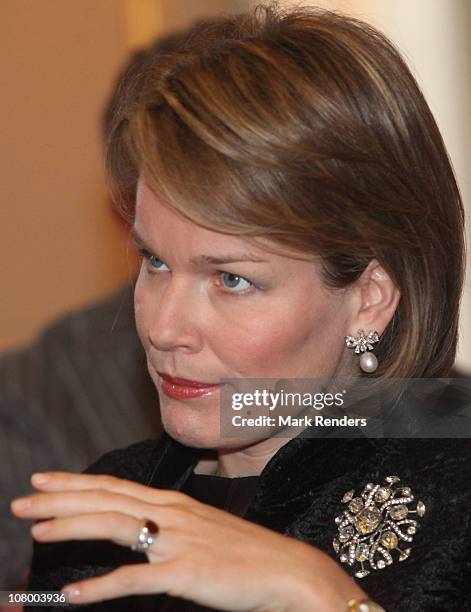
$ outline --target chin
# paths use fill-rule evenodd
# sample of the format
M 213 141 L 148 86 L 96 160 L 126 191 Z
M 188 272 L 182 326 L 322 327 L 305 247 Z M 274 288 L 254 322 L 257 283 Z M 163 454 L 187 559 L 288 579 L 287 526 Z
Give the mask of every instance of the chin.
M 161 407 L 162 425 L 167 434 L 177 441 L 186 446 L 204 449 L 210 449 L 219 448 L 221 444 L 219 414 L 219 410 L 210 409 L 190 403 L 191 400 L 185 402 L 171 401 L 165 401 Z
M 191 448 L 208 450 L 232 452 L 243 450 L 271 437 L 270 435 L 263 435 L 256 436 L 252 439 L 248 438 L 221 438 L 219 422 L 215 426 L 211 428 L 207 426 L 199 427 L 181 418 L 172 418 L 173 414 L 171 418 L 162 419 L 164 431 L 175 440 L 183 445 Z
M 253 438 L 253 440 L 245 438 L 221 438 L 221 426 L 219 418 L 219 409 L 214 413 L 198 410 L 194 406 L 182 405 L 176 405 L 165 405 L 162 409 L 162 423 L 164 431 L 175 440 L 188 447 L 211 450 L 236 450 L 244 448 L 269 437 L 268 435 Z
M 177 428 L 164 424 L 163 427 L 167 434 L 182 445 L 193 448 L 212 450 L 220 448 L 220 442 L 219 435 L 211 436 L 206 432 L 202 435 L 186 429 Z

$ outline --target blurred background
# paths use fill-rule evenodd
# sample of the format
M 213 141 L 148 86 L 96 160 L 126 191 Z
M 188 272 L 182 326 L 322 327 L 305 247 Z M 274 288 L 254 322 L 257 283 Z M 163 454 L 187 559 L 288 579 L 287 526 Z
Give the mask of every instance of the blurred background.
M 186 26 L 197 18 L 218 13 L 244 10 L 257 2 L 244 0 L 43 0 L 1 0 L 1 68 L 0 129 L 2 136 L 0 250 L 1 288 L 0 351 L 28 341 L 52 318 L 104 296 L 133 276 L 135 263 L 124 228 L 111 209 L 104 185 L 98 119 L 116 74 L 130 52 L 155 38 Z M 400 47 L 419 80 L 441 128 L 453 162 L 468 211 L 468 236 L 471 201 L 470 169 L 471 151 L 471 1 L 467 0 L 323 0 L 314 4 L 351 13 L 380 27 Z M 471 294 L 469 277 L 463 305 L 458 364 L 471 370 Z

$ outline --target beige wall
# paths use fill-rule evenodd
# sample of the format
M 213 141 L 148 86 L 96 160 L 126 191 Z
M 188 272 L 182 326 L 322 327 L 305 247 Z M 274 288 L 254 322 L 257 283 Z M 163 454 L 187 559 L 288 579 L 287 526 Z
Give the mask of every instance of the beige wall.
M 128 43 L 131 48 L 144 44 L 161 32 L 177 30 L 200 18 L 226 12 L 234 12 L 246 10 L 250 5 L 250 0 L 124 0 L 128 38 Z
M 130 49 L 157 34 L 186 24 L 195 17 L 246 5 L 244 1 L 214 0 L 194 2 L 190 0 L 2 0 L 0 25 L 1 63 L 0 129 L 2 148 L 0 211 L 0 350 L 26 341 L 48 321 L 67 310 L 103 296 L 132 275 L 132 260 L 126 254 L 126 236 L 108 204 L 102 169 L 98 119 L 114 75 Z
M 1 65 L 0 130 L 2 137 L 0 245 L 1 310 L 0 327 L 0 346 L 4 347 L 26 339 L 45 322 L 64 310 L 100 296 L 121 282 L 127 275 L 123 235 L 109 210 L 102 177 L 97 117 L 106 96 L 113 73 L 125 54 L 126 31 L 120 3 L 113 0 L 84 0 L 77 2 L 58 0 L 2 0 L 0 39 L 2 43 Z

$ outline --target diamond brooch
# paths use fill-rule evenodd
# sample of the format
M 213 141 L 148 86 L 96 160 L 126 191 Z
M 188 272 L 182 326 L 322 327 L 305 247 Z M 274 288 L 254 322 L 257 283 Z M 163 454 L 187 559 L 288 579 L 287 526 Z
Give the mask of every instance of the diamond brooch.
M 401 479 L 396 476 L 387 476 L 381 484 L 368 483 L 360 494 L 356 495 L 354 488 L 345 493 L 341 501 L 348 506 L 335 520 L 339 531 L 333 542 L 333 547 L 341 562 L 353 567 L 355 577 L 362 578 L 370 574 L 372 570 L 382 569 L 393 563 L 393 550 L 398 552 L 397 561 L 403 561 L 409 557 L 411 549 L 408 545 L 413 541 L 413 537 L 419 528 L 419 524 L 415 517 L 422 517 L 425 512 L 425 504 L 420 500 L 416 502 L 410 488 L 399 484 Z

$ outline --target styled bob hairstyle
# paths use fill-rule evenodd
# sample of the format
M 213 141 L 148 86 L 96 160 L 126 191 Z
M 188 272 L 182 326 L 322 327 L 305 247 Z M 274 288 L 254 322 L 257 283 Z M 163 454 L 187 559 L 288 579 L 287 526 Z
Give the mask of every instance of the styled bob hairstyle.
M 131 70 L 119 85 L 106 143 L 107 167 L 116 204 L 128 219 L 133 219 L 137 178 L 142 172 L 152 190 L 170 207 L 203 227 L 234 235 L 269 238 L 282 246 L 297 250 L 301 258 L 320 258 L 325 284 L 333 288 L 344 288 L 357 279 L 373 257 L 380 262 L 401 292 L 399 307 L 375 349 L 380 364 L 373 377 L 446 377 L 454 361 L 457 343 L 459 306 L 464 272 L 464 216 L 462 202 L 442 138 L 423 95 L 400 54 L 382 34 L 362 21 L 323 10 L 308 8 L 281 10 L 272 5 L 258 7 L 254 12 L 200 23 L 186 33 L 172 52 L 150 55 L 138 70 Z

